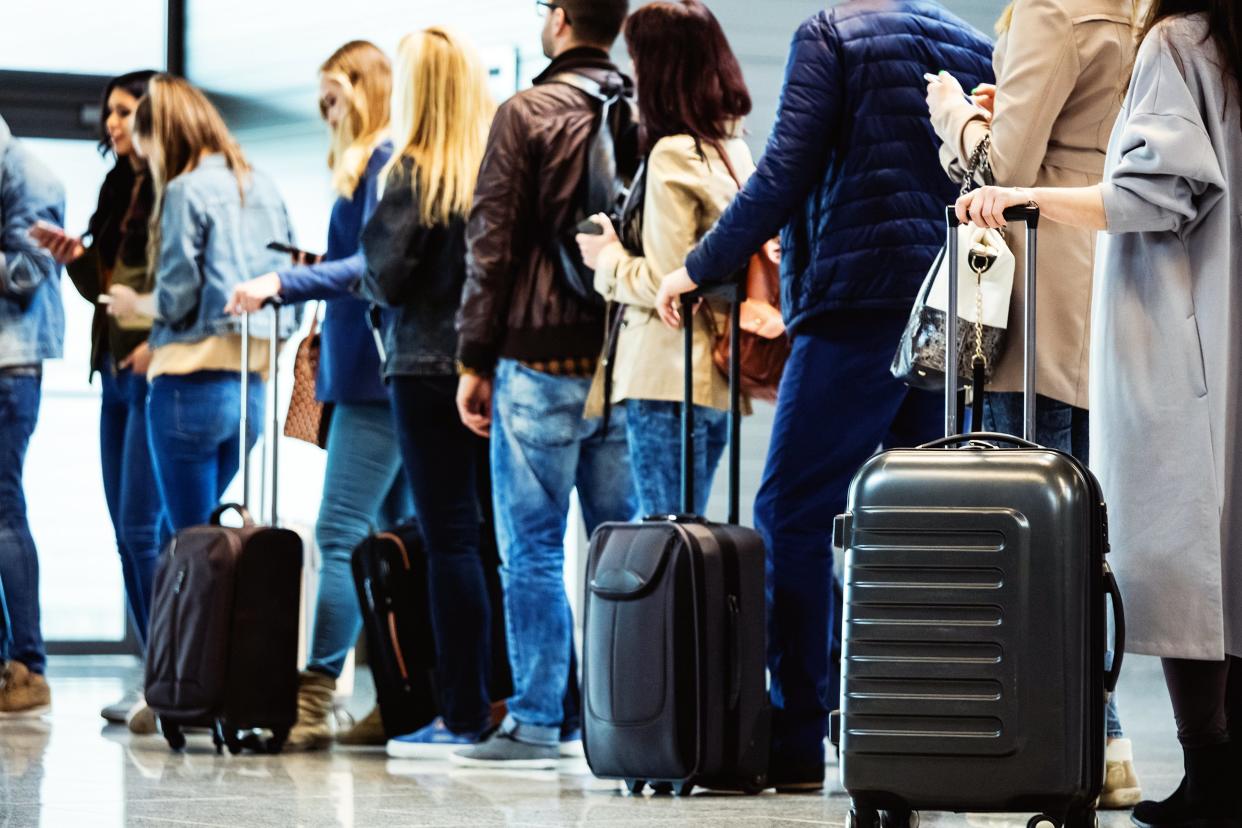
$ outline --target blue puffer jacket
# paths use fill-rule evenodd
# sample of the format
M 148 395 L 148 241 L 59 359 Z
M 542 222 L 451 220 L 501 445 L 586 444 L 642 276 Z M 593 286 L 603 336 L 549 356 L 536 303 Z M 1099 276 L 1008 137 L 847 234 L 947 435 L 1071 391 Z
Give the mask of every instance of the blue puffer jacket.
M 782 231 L 782 309 L 791 334 L 811 319 L 828 311 L 863 308 L 908 310 L 945 236 L 944 209 L 956 196 L 956 188 L 943 174 L 925 100 L 924 73 L 948 70 L 969 90 L 979 83 L 993 81 L 990 41 L 936 3 L 924 0 L 854 0 L 821 12 L 803 24 L 794 37 L 776 124 L 754 176 L 686 262 L 691 278 L 701 286 L 727 281 L 765 241 Z

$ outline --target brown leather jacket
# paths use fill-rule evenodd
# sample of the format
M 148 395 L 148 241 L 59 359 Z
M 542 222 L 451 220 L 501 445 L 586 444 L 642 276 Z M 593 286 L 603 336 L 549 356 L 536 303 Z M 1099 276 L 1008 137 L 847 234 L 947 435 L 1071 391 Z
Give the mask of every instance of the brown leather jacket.
M 479 177 L 467 233 L 467 278 L 457 319 L 459 361 L 470 370 L 489 375 L 500 357 L 538 363 L 596 358 L 603 345 L 605 323 L 603 310 L 586 306 L 561 286 L 552 255 L 554 237 L 571 226 L 586 164 L 586 146 L 598 114 L 598 105 L 585 93 L 565 83 L 548 80 L 567 70 L 588 76 L 607 88 L 632 88 L 632 82 L 625 78 L 602 50 L 581 47 L 562 54 L 534 81 L 534 87 L 519 93 L 500 106 L 493 123 Z M 630 177 L 637 165 L 635 128 L 618 137 L 618 172 Z

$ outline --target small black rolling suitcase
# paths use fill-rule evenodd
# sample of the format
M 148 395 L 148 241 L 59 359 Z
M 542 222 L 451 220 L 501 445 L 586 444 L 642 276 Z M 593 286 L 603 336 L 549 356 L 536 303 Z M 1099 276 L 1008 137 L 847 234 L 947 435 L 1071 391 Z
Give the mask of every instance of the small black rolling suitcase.
M 426 554 L 417 521 L 366 538 L 353 552 L 352 568 L 363 619 L 369 660 L 385 732 L 389 738 L 414 732 L 431 722 L 439 712 L 435 682 L 436 653 L 430 609 Z M 480 504 L 483 517 L 481 551 L 492 613 L 490 693 L 494 709 L 513 692 L 505 636 L 503 597 L 491 507 L 486 454 L 480 452 Z
M 247 506 L 225 505 L 216 510 L 208 525 L 183 530 L 173 538 L 161 556 L 156 577 L 146 662 L 145 699 L 158 717 L 169 746 L 178 751 L 186 745 L 183 726 L 200 726 L 210 729 L 218 753 L 226 746 L 235 754 L 246 748 L 264 752 L 279 752 L 295 722 L 298 681 L 298 623 L 303 552 L 300 535 L 276 526 L 276 439 L 269 442 L 272 463 L 271 522 L 267 527 L 253 524 Z M 244 500 L 249 503 L 249 454 L 246 450 L 248 375 L 243 373 L 241 429 Z M 233 509 L 244 519 L 242 528 L 222 527 L 220 518 Z M 271 397 L 275 399 L 277 348 L 272 347 L 270 368 Z M 243 361 L 248 361 L 249 317 L 243 318 Z M 273 402 L 271 436 L 281 433 Z M 270 736 L 262 739 L 257 731 L 270 731 Z
M 689 794 L 695 786 L 758 793 L 766 786 L 770 735 L 770 710 L 766 688 L 765 547 L 758 533 L 738 525 L 738 499 L 740 403 L 735 349 L 730 381 L 732 402 L 729 461 L 729 523 L 720 525 L 693 515 L 693 437 L 690 405 L 684 403 L 682 440 L 683 516 L 654 516 L 639 524 L 617 523 L 601 525 L 591 539 L 587 573 L 582 692 L 585 753 L 592 772 L 599 778 L 624 780 L 632 793 L 639 794 L 649 784 L 657 793 Z M 682 306 L 686 329 L 686 401 L 692 400 L 692 304 Z M 739 316 L 735 293 L 732 319 L 734 342 L 738 338 Z
M 879 453 L 858 472 L 850 490 L 848 512 L 837 519 L 835 545 L 844 550 L 846 578 L 841 712 L 832 730 L 839 739 L 842 784 L 851 797 L 850 824 L 859 828 L 906 826 L 917 810 L 968 812 L 1035 812 L 1030 825 L 1091 826 L 1104 777 L 1105 705 L 1118 679 L 1125 636 L 1121 599 L 1107 562 L 1107 516 L 1101 490 L 1091 471 L 1069 455 L 1034 444 L 1035 279 L 1038 208 L 1009 210 L 1009 220 L 1027 223 L 1026 439 L 987 433 L 957 435 L 957 376 L 947 371 L 946 438 L 919 448 Z M 1111 672 L 1105 673 L 1107 599 L 1111 594 L 1116 618 L 1116 656 Z M 957 263 L 957 218 L 949 208 L 949 263 Z M 957 277 L 951 271 L 948 318 L 957 319 Z M 949 337 L 948 365 L 957 365 L 956 337 Z

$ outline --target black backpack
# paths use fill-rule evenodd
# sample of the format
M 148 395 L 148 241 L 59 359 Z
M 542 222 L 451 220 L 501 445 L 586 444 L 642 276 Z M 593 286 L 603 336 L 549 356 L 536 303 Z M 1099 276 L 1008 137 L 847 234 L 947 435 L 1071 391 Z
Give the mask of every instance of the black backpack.
M 594 290 L 594 273 L 583 261 L 575 238 L 579 231 L 577 227 L 591 215 L 603 213 L 616 217 L 628 194 L 628 187 L 635 165 L 636 146 L 632 147 L 635 131 L 631 104 L 624 88 L 606 89 L 598 82 L 584 75 L 572 72 L 564 72 L 551 77 L 550 82 L 566 84 L 582 91 L 599 104 L 600 115 L 587 142 L 587 164 L 580 184 L 570 225 L 561 229 L 553 240 L 555 261 L 562 286 L 588 306 L 603 307 L 606 301 Z

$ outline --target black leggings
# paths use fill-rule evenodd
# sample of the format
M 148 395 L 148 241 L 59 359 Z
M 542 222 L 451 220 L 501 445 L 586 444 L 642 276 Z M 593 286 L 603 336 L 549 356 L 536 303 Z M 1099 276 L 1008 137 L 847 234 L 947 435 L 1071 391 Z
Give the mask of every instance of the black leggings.
M 1223 661 L 1202 661 L 1164 658 L 1162 662 L 1167 687 L 1172 701 L 1177 727 L 1179 743 L 1190 748 L 1211 746 L 1231 742 L 1231 728 L 1238 741 L 1242 744 L 1242 659 L 1230 656 Z

